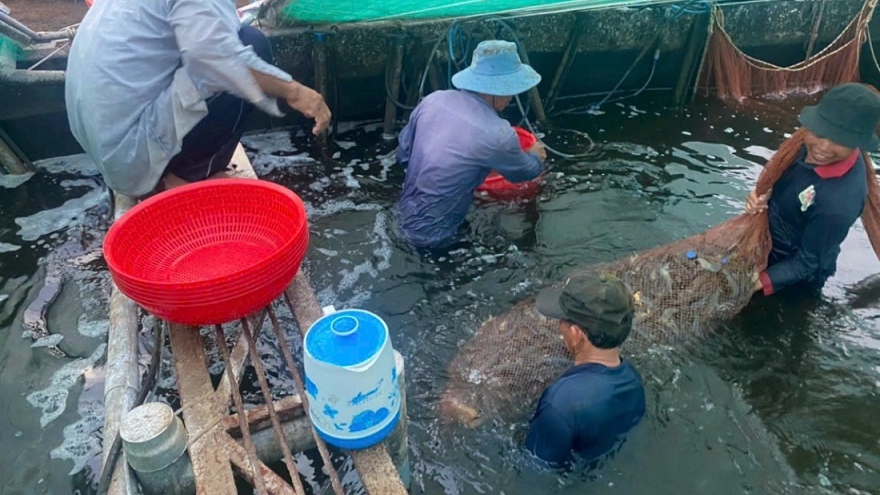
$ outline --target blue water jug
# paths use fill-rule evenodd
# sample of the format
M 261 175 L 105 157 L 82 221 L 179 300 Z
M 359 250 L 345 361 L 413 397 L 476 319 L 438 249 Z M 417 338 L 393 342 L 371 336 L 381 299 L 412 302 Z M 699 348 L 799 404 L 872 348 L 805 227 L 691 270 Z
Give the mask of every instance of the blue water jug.
M 311 420 L 318 433 L 326 442 L 343 449 L 363 449 L 379 443 L 391 432 L 399 420 L 400 410 L 400 395 L 393 351 L 387 326 L 381 318 L 368 311 L 353 309 L 335 311 L 332 307 L 325 309 L 325 314 L 310 327 L 304 339 L 304 354 L 305 382 Z

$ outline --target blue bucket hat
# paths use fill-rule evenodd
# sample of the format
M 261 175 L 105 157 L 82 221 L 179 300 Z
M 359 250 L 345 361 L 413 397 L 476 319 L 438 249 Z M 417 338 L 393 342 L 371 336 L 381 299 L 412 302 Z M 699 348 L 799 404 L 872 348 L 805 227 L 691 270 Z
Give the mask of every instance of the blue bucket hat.
M 488 40 L 480 43 L 474 51 L 471 66 L 455 74 L 452 78 L 452 82 L 457 88 L 495 96 L 513 96 L 524 92 L 536 86 L 541 80 L 541 76 L 530 66 L 522 63 L 517 52 L 516 44 L 508 41 L 498 40 Z

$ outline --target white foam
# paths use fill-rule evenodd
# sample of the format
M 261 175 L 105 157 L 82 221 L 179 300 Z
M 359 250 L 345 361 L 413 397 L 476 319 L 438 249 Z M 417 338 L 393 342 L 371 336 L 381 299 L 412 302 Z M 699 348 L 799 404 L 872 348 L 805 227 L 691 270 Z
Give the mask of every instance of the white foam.
M 388 171 L 392 169 L 390 168 L 396 164 L 397 164 L 397 151 L 396 149 L 385 155 L 380 155 L 375 158 L 379 158 L 379 164 L 382 165 L 382 170 L 380 170 L 378 176 L 370 176 L 374 179 L 380 182 L 385 182 L 388 178 Z
M 23 240 L 34 241 L 45 235 L 62 230 L 74 224 L 83 223 L 86 211 L 95 207 L 106 200 L 104 192 L 100 188 L 95 188 L 79 198 L 69 200 L 59 207 L 42 211 L 27 217 L 16 218 L 15 223 L 20 227 L 18 234 Z
M 79 154 L 59 157 L 34 162 L 34 165 L 38 168 L 54 174 L 61 173 L 95 176 L 100 174 L 99 170 L 92 160 L 85 154 Z
M 22 247 L 20 246 L 2 242 L 0 242 L 0 253 L 12 252 L 20 249 Z
M 390 268 L 390 263 L 392 252 L 390 238 L 388 234 L 388 217 L 385 212 L 379 211 L 376 216 L 372 230 L 373 238 L 372 244 L 378 244 L 369 257 L 361 263 L 353 266 L 350 270 L 344 269 L 339 271 L 340 282 L 335 290 L 331 287 L 326 287 L 317 294 L 318 301 L 323 305 L 332 304 L 341 307 L 345 306 L 350 307 L 360 306 L 366 303 L 372 295 L 370 291 L 363 289 L 361 279 L 364 275 L 368 275 L 375 279 L 379 276 L 379 272 Z M 356 288 L 360 289 L 348 300 L 341 304 L 337 294 Z M 339 262 L 344 265 L 348 264 L 344 259 Z
M 28 181 L 34 174 L 33 172 L 29 172 L 24 174 L 16 174 L 0 175 L 0 187 L 9 189 L 13 189 L 18 187 Z
M 244 146 L 255 149 L 261 153 L 270 153 L 280 151 L 288 152 L 297 150 L 291 141 L 291 134 L 289 130 L 278 130 L 280 131 L 264 132 L 242 136 L 241 142 Z
M 35 340 L 31 346 L 32 348 L 45 347 L 55 346 L 59 344 L 63 339 L 63 335 L 59 334 L 50 334 Z
M 78 333 L 83 336 L 91 338 L 100 338 L 106 336 L 109 332 L 109 320 L 104 320 L 92 321 L 87 319 L 85 313 L 78 318 L 77 327 Z
M 79 404 L 78 409 L 80 420 L 64 428 L 63 433 L 64 439 L 62 444 L 51 451 L 49 456 L 53 459 L 73 461 L 74 465 L 69 474 L 73 475 L 78 473 L 84 469 L 90 459 L 102 452 L 101 441 L 95 433 L 104 425 L 104 407 L 99 401 L 88 401 Z
M 95 363 L 104 355 L 106 344 L 100 344 L 89 358 L 82 358 L 69 362 L 56 371 L 51 378 L 50 385 L 44 389 L 27 395 L 27 401 L 33 406 L 41 410 L 42 414 L 40 421 L 41 426 L 44 427 L 57 418 L 64 412 L 69 391 L 74 386 L 81 375 L 93 367 Z
M 338 146 L 344 150 L 348 150 L 354 148 L 356 145 L 356 143 L 352 141 L 335 141 L 335 142 Z
M 347 166 L 342 169 L 341 174 L 345 179 L 345 183 L 348 188 L 353 189 L 360 189 L 360 185 L 356 178 L 353 175 L 353 166 Z
M 331 184 L 331 180 L 327 177 L 322 177 L 322 178 L 313 182 L 309 184 L 309 188 L 317 192 L 321 192 L 327 187 Z
M 306 151 L 297 155 L 285 156 L 278 156 L 260 153 L 256 157 L 252 162 L 252 167 L 258 175 L 265 175 L 277 170 L 288 169 L 316 163 L 316 160 L 310 156 Z
M 324 203 L 319 207 L 315 207 L 309 203 L 306 204 L 307 215 L 310 220 L 336 214 L 345 211 L 378 211 L 382 209 L 381 205 L 369 204 L 356 204 L 350 200 L 331 200 Z M 336 233 L 345 234 L 344 230 Z

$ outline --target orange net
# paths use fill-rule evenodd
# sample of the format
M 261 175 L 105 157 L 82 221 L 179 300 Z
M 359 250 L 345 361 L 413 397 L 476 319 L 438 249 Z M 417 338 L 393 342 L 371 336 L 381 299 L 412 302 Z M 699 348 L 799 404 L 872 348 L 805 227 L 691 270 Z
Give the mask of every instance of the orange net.
M 610 263 L 581 267 L 575 270 L 614 274 L 626 284 L 637 299 L 632 335 L 623 346 L 631 353 L 639 353 L 652 345 L 674 343 L 705 334 L 741 311 L 751 300 L 758 273 L 765 269 L 772 244 L 767 212 L 742 214 L 697 235 Z M 487 418 L 516 419 L 531 408 L 544 389 L 572 365 L 572 357 L 561 341 L 557 321 L 543 317 L 534 308 L 535 297 L 517 304 L 505 314 L 487 320 L 472 339 L 463 346 L 448 368 L 449 383 L 440 404 L 445 416 L 475 427 Z M 797 157 L 804 142 L 805 130 L 801 129 L 783 143 L 760 174 L 756 187 L 757 195 L 767 193 Z M 875 252 L 880 260 L 880 185 L 869 157 L 865 154 L 869 193 L 862 219 Z
M 722 99 L 734 99 L 740 102 L 743 98 L 755 95 L 783 97 L 790 94 L 801 93 L 811 94 L 847 82 L 859 81 L 859 60 L 861 47 L 867 36 L 866 29 L 877 0 L 867 0 L 861 9 L 836 39 L 821 51 L 801 62 L 787 67 L 782 67 L 751 57 L 738 48 L 724 28 L 723 13 L 719 7 L 713 10 L 714 25 L 708 44 L 698 85 L 705 88 L 707 96 L 713 88 L 715 95 Z

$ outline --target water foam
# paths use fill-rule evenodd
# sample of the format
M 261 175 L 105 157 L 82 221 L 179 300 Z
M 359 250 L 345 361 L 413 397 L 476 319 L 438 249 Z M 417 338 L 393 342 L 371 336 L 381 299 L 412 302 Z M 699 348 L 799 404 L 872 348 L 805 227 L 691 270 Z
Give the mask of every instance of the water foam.
M 308 217 L 311 220 L 336 214 L 345 211 L 379 211 L 383 209 L 380 205 L 372 204 L 356 204 L 350 200 L 331 200 L 321 204 L 321 206 L 316 207 L 309 203 L 305 204 Z
M 101 188 L 96 187 L 81 197 L 69 200 L 59 207 L 41 211 L 31 216 L 16 218 L 15 223 L 20 227 L 18 234 L 24 241 L 34 241 L 43 236 L 62 230 L 75 224 L 84 223 L 85 216 L 87 211 L 99 205 L 102 201 L 106 201 L 106 195 Z
M 0 242 L 0 253 L 12 252 L 20 249 L 22 247 L 20 246 L 2 242 Z
M 281 151 L 287 152 L 296 149 L 291 140 L 291 134 L 289 130 L 278 130 L 280 131 L 264 132 L 242 136 L 241 142 L 244 146 L 254 149 L 261 153 L 269 153 Z
M 93 176 L 99 175 L 100 171 L 92 160 L 85 154 L 78 154 L 54 158 L 33 162 L 36 167 L 52 174 L 59 174 L 59 173 L 80 175 Z
M 372 250 L 371 255 L 363 262 L 354 266 L 349 270 L 339 270 L 340 281 L 335 290 L 331 287 L 327 287 L 321 290 L 316 296 L 322 306 L 329 304 L 354 307 L 362 305 L 368 301 L 373 294 L 367 290 L 360 290 L 342 305 L 338 299 L 338 294 L 350 290 L 356 286 L 364 275 L 368 275 L 373 278 L 378 278 L 379 272 L 389 269 L 392 254 L 391 243 L 388 231 L 388 216 L 385 212 L 379 211 L 376 216 L 372 230 L 372 244 L 379 244 L 376 248 Z M 377 205 L 363 205 L 367 206 L 379 206 Z
M 18 187 L 28 181 L 35 174 L 32 172 L 21 174 L 16 174 L 0 175 L 0 188 L 14 189 Z
M 56 419 L 65 411 L 67 398 L 70 390 L 76 383 L 80 376 L 93 367 L 96 362 L 103 356 L 106 349 L 106 344 L 100 344 L 89 358 L 80 358 L 64 365 L 54 373 L 49 386 L 42 390 L 28 394 L 27 401 L 33 406 L 41 410 L 42 414 L 40 421 L 41 427 L 44 427 Z
M 297 155 L 285 156 L 278 156 L 259 153 L 252 162 L 252 167 L 258 175 L 262 176 L 278 170 L 283 170 L 293 168 L 299 166 L 314 164 L 316 160 L 310 156 L 308 152 L 304 152 Z
M 78 474 L 87 465 L 88 461 L 102 452 L 102 446 L 99 437 L 95 434 L 104 424 L 104 407 L 100 401 L 84 401 L 79 404 L 78 409 L 80 420 L 65 427 L 63 431 L 64 442 L 50 452 L 51 459 L 70 460 L 75 464 L 68 475 Z

